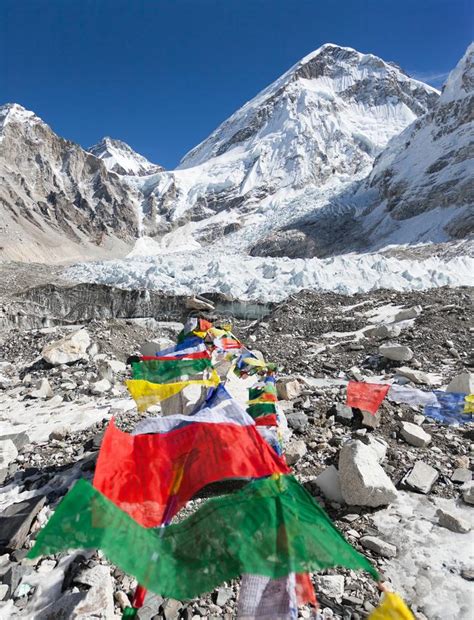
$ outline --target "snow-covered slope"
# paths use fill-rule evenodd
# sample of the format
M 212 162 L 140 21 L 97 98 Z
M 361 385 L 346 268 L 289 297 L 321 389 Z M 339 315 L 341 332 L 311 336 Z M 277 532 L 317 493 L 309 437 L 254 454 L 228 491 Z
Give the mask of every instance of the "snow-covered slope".
M 108 170 L 116 173 L 120 175 L 126 175 L 143 176 L 153 174 L 164 170 L 164 167 L 152 163 L 143 156 L 136 152 L 125 142 L 108 137 L 104 137 L 100 142 L 88 149 L 89 152 L 103 161 Z
M 347 189 L 331 200 L 327 207 L 317 210 L 267 237 L 254 248 L 255 254 L 299 256 L 322 256 L 356 250 L 377 250 L 389 245 L 426 243 L 468 238 L 474 231 L 474 44 L 471 44 L 465 54 L 449 77 L 439 100 L 433 108 L 392 139 L 376 160 L 368 178 L 359 184 L 356 193 Z
M 436 104 L 439 94 L 435 89 L 410 78 L 399 68 L 372 55 L 328 43 L 306 57 L 234 114 L 183 159 L 177 170 L 143 178 L 140 186 L 144 194 L 145 226 L 151 234 L 162 233 L 189 221 L 193 223 L 194 237 L 199 241 L 210 241 L 229 234 L 228 242 L 240 248 L 247 246 L 274 228 L 285 224 L 299 213 L 289 203 L 297 201 L 302 212 L 310 211 L 345 187 L 369 174 L 374 160 L 391 138 Z
M 97 257 L 124 255 L 133 243 L 138 233 L 139 194 L 114 174 L 110 173 L 101 161 L 77 145 L 58 136 L 35 114 L 16 104 L 8 104 L 0 107 L 0 259 L 52 262 Z

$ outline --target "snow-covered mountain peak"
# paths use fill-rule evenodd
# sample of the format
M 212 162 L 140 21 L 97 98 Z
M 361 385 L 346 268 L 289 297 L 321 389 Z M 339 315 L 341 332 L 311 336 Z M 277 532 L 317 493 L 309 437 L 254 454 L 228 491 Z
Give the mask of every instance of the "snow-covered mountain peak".
M 7 104 L 0 106 L 0 129 L 3 129 L 9 122 L 17 122 L 22 123 L 26 122 L 43 123 L 40 118 L 36 116 L 33 112 L 26 109 L 22 106 L 16 103 L 7 103 Z
M 133 150 L 129 145 L 122 141 L 108 137 L 104 137 L 100 142 L 88 149 L 90 153 L 102 160 L 109 171 L 122 175 L 144 176 L 165 170 L 162 167 L 151 162 L 143 156 Z
M 468 47 L 464 55 L 455 68 L 450 74 L 446 83 L 443 88 L 441 96 L 440 103 L 444 104 L 454 100 L 461 99 L 467 96 L 472 96 L 474 89 L 474 41 Z

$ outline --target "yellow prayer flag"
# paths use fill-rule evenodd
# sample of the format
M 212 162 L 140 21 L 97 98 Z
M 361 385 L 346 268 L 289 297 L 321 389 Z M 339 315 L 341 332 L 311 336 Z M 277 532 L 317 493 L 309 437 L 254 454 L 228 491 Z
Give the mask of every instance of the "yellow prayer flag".
M 369 616 L 368 620 L 415 620 L 414 616 L 406 605 L 403 600 L 398 594 L 390 592 L 385 592 L 383 598 L 382 602 Z

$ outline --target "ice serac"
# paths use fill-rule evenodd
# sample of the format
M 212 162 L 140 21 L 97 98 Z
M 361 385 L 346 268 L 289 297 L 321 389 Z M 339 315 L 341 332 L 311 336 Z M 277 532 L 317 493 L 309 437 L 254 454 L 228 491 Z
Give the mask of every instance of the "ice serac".
M 0 259 L 48 262 L 125 254 L 137 235 L 139 202 L 137 191 L 122 181 L 118 175 L 109 172 L 103 162 L 77 145 L 56 135 L 48 125 L 32 112 L 17 104 L 8 104 L 0 107 Z
M 203 142 L 186 155 L 176 171 L 165 172 L 143 181 L 145 224 L 151 234 L 161 234 L 188 222 L 192 225 L 194 238 L 201 242 L 212 241 L 227 234 L 226 242 L 240 249 L 251 246 L 268 233 L 327 203 L 329 199 L 369 174 L 374 160 L 392 137 L 398 134 L 417 118 L 433 108 L 439 97 L 438 91 L 409 77 L 398 67 L 375 56 L 332 44 L 326 44 L 303 59 L 224 122 Z
M 165 170 L 162 166 L 152 163 L 143 156 L 133 150 L 129 145 L 122 141 L 108 137 L 104 137 L 100 142 L 88 149 L 88 151 L 98 158 L 102 160 L 108 170 L 124 176 L 143 176 L 153 174 Z

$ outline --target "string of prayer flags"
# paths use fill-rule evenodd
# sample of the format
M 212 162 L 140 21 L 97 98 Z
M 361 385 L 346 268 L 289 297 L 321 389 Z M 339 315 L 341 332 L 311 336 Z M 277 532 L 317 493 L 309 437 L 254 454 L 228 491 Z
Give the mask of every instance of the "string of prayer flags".
M 192 359 L 196 354 L 205 352 L 207 353 L 207 347 L 201 338 L 195 337 L 189 337 L 176 345 L 163 350 L 157 351 L 156 359 L 163 359 L 167 358 L 174 359 L 183 359 L 188 358 Z
M 181 600 L 195 597 L 210 591 L 223 582 L 245 573 L 257 574 L 276 579 L 295 573 L 314 571 L 339 566 L 354 570 L 365 570 L 379 581 L 379 575 L 367 559 L 348 544 L 326 514 L 294 477 L 290 475 L 258 479 L 234 494 L 208 500 L 193 514 L 179 523 L 156 529 L 143 527 L 86 481 L 80 479 L 59 504 L 47 524 L 39 533 L 35 544 L 28 554 L 29 559 L 76 549 L 100 549 L 110 561 L 123 571 L 135 577 L 142 586 L 163 596 Z
M 437 400 L 432 391 L 428 392 L 423 391 L 420 389 L 407 385 L 392 384 L 388 392 L 387 397 L 390 400 L 399 404 L 406 404 L 413 407 L 421 405 L 423 406 L 432 404 L 437 405 Z
M 361 382 L 349 381 L 347 388 L 347 399 L 346 404 L 350 407 L 361 409 L 375 415 L 380 405 L 384 399 L 390 387 L 388 384 L 380 384 Z
M 275 379 L 272 375 L 267 375 L 265 379 L 249 389 L 249 398 L 247 411 L 251 417 L 255 419 L 258 425 L 269 426 L 277 426 L 277 410 L 276 406 L 277 400 L 277 393 Z
M 415 617 L 398 594 L 390 592 L 385 592 L 381 603 L 369 616 L 368 620 L 415 620 Z
M 124 432 L 116 427 L 112 419 L 105 432 L 98 457 L 93 486 L 145 527 L 154 527 L 161 524 L 167 506 L 170 516 L 175 514 L 201 489 L 214 482 L 232 478 L 252 479 L 290 471 L 287 465 L 262 438 L 254 425 L 221 424 L 198 422 L 164 433 L 132 435 Z
M 474 400 L 473 395 L 468 395 L 463 393 L 447 392 L 436 390 L 432 392 L 436 399 L 436 404 L 430 404 L 425 406 L 424 411 L 425 415 L 439 422 L 446 424 L 462 424 L 474 421 Z
M 158 384 L 143 380 L 138 380 L 132 379 L 125 382 L 130 394 L 135 401 L 139 412 L 144 412 L 151 406 L 156 404 L 179 393 L 185 388 L 190 385 L 197 385 L 210 387 L 214 387 L 218 385 L 220 381 L 219 377 L 214 369 L 208 379 L 188 380 L 171 383 Z
M 206 406 L 189 415 L 178 414 L 167 416 L 160 416 L 151 418 L 147 418 L 139 422 L 133 431 L 133 435 L 142 434 L 163 433 L 195 423 L 234 424 L 242 426 L 254 425 L 255 421 L 248 414 L 238 402 L 232 399 L 229 394 L 227 398 L 211 406 Z M 226 389 L 219 385 L 217 389 L 221 388 Z

